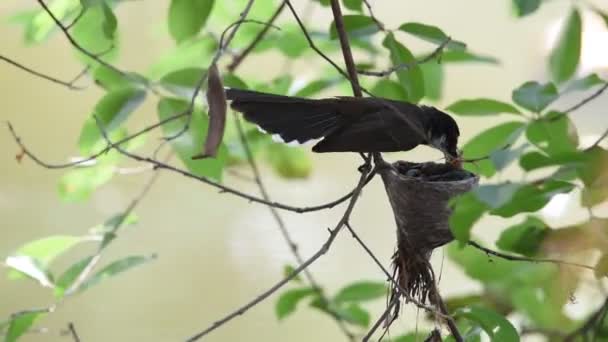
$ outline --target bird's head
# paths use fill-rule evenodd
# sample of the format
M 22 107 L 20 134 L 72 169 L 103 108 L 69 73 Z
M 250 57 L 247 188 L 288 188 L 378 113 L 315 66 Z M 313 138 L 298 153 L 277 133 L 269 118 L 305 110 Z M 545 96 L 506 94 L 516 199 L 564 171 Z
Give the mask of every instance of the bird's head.
M 428 143 L 431 146 L 443 152 L 448 162 L 461 158 L 457 148 L 458 140 L 460 134 L 458 126 L 455 120 L 447 114 L 433 107 L 424 107 L 425 112 L 429 117 L 428 125 L 426 128 Z

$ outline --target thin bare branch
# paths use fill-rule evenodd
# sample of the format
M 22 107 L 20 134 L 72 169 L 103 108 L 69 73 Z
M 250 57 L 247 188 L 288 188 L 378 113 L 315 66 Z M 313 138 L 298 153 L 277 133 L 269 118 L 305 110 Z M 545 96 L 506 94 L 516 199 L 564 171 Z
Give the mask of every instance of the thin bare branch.
M 254 176 L 254 180 L 258 187 L 263 199 L 267 201 L 271 200 L 252 152 L 239 117 L 235 112 L 234 116 L 239 137 L 247 158 L 248 163 Z M 268 207 L 280 231 L 283 238 L 290 250 L 299 265 L 303 264 L 305 261 L 299 251 L 297 244 L 290 234 L 282 217 L 275 207 L 269 206 Z M 308 269 L 304 269 L 303 273 L 308 282 L 317 292 L 321 299 L 325 302 L 330 302 L 322 288 Z M 340 328 L 350 341 L 354 340 L 354 335 L 348 329 L 340 316 L 335 313 L 331 316 L 335 318 Z
M 571 262 L 556 259 L 536 258 L 532 258 L 513 255 L 499 252 L 482 246 L 474 241 L 468 241 L 467 244 L 480 250 L 486 253 L 486 254 L 495 256 L 506 260 L 515 261 L 522 261 L 536 263 L 549 263 L 568 266 L 583 268 L 594 271 L 594 267 L 587 265 Z
M 290 1 L 291 0 L 284 0 L 292 13 L 298 24 L 308 43 L 310 48 L 312 49 L 320 56 L 330 64 L 344 77 L 348 80 L 351 81 L 349 74 L 345 71 L 330 58 L 324 53 L 316 46 L 304 24 L 301 20 Z M 363 87 L 359 86 L 362 92 L 373 96 L 373 94 Z
M 74 84 L 76 80 L 68 81 L 70 82 L 64 81 L 37 71 L 28 67 L 9 58 L 4 56 L 0 55 L 0 59 L 30 74 L 56 84 L 58 84 L 68 88 L 72 90 L 81 90 L 85 88 L 83 87 L 75 86 Z
M 71 322 L 69 323 L 68 324 L 68 330 L 74 342 L 80 342 L 81 340 L 77 332 L 73 323 Z
M 330 230 L 330 234 L 328 238 L 318 251 L 305 261 L 286 277 L 256 297 L 251 301 L 240 307 L 214 323 L 209 327 L 186 340 L 188 342 L 196 341 L 209 333 L 225 324 L 235 318 L 243 314 L 248 310 L 263 301 L 302 272 L 328 251 L 346 222 L 347 222 L 354 208 L 362 189 L 365 185 L 365 181 L 369 173 L 367 172 L 362 172 L 361 176 L 347 207 L 342 217 L 336 225 L 333 230 Z
M 339 0 L 330 0 L 335 26 L 337 31 L 348 75 L 353 91 L 354 97 L 362 97 L 362 93 L 358 78 L 357 71 L 344 24 L 341 8 Z
M 80 43 L 78 43 L 70 33 L 67 27 L 61 23 L 61 22 L 50 9 L 47 5 L 43 0 L 36 0 L 43 9 L 52 19 L 57 27 L 61 30 L 72 46 L 85 55 L 92 59 L 96 62 L 114 71 L 122 76 L 130 79 L 131 77 L 125 72 L 121 70 L 109 63 L 101 59 L 99 55 L 91 52 L 83 47 Z
M 385 25 L 376 17 L 374 13 L 371 5 L 369 1 L 370 0 L 363 0 L 363 1 L 367 8 L 370 16 L 375 23 L 381 31 L 386 31 Z
M 602 95 L 602 93 L 608 89 L 608 82 L 606 82 L 596 91 L 589 96 L 585 98 L 579 102 L 563 111 L 565 113 L 570 113 L 579 109 L 588 103 L 601 95 Z
M 265 25 L 262 29 L 245 49 L 240 53 L 235 55 L 231 63 L 227 67 L 228 72 L 234 72 L 242 62 L 264 37 L 267 33 L 269 31 L 270 27 L 274 27 L 273 24 L 278 17 L 282 12 L 287 2 L 283 1 L 268 20 Z

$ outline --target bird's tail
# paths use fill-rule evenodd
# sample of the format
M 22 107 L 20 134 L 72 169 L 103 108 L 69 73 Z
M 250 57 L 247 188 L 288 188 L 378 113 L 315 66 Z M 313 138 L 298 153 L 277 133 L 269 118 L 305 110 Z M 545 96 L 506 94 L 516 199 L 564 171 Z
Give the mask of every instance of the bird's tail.
M 256 124 L 266 132 L 277 134 L 286 142 L 296 141 L 302 143 L 314 139 L 322 138 L 340 127 L 343 121 L 336 108 L 335 102 L 331 100 L 320 100 L 291 97 L 238 89 L 226 88 L 227 99 L 232 100 L 231 107 L 235 110 L 243 113 L 246 120 Z

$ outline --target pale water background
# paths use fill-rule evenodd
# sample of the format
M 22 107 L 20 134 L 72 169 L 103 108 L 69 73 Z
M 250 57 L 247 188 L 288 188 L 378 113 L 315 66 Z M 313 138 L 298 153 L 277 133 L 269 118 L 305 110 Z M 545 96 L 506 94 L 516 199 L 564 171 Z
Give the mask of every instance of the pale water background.
M 136 227 L 126 229 L 102 258 L 107 261 L 133 254 L 159 254 L 158 260 L 110 280 L 68 301 L 39 325 L 50 330 L 49 334 L 28 336 L 24 341 L 68 341 L 58 333 L 70 321 L 75 323 L 83 341 L 179 341 L 202 329 L 270 286 L 282 276 L 282 266 L 294 261 L 267 209 L 179 176 L 165 173 L 136 211 L 141 219 Z M 535 16 L 519 20 L 510 14 L 510 0 L 465 0 L 386 1 L 373 1 L 377 15 L 391 28 L 409 20 L 438 25 L 455 38 L 466 41 L 473 51 L 494 56 L 503 61 L 499 67 L 472 64 L 448 66 L 444 98 L 439 107 L 462 98 L 487 97 L 509 101 L 511 90 L 525 81 L 546 78 L 545 52 L 548 35 L 567 12 L 570 1 L 548 1 Z M 22 164 L 15 163 L 16 146 L 3 126 L 0 130 L 0 256 L 4 257 L 24 242 L 56 234 L 83 234 L 91 227 L 125 208 L 150 174 L 117 176 L 85 203 L 63 203 L 56 194 L 57 182 L 63 172 L 42 169 L 26 159 Z M 28 75 L 5 63 L 0 63 L 0 120 L 10 120 L 31 149 L 48 161 L 62 161 L 76 153 L 75 145 L 83 120 L 102 92 L 92 86 L 87 92 L 74 92 Z M 344 339 L 333 321 L 304 307 L 283 322 L 277 322 L 273 309 L 277 295 L 208 336 L 208 341 L 332 341 Z M 274 177 L 270 169 L 263 169 L 273 199 L 295 205 L 316 205 L 345 194 L 357 180 L 357 155 L 315 155 L 315 169 L 310 180 L 289 182 Z M 118 12 L 121 24 L 122 47 L 121 68 L 143 70 L 171 44 L 162 25 L 168 1 L 122 3 Z M 65 80 L 71 78 L 80 68 L 63 36 L 58 34 L 41 46 L 26 48 L 21 41 L 21 29 L 5 21 L 15 10 L 36 6 L 35 1 L 5 0 L 0 3 L 0 53 Z M 330 293 L 353 280 L 380 280 L 384 277 L 348 234 L 342 233 L 328 254 L 310 269 Z M 378 179 L 366 189 L 351 222 L 378 257 L 387 263 L 394 247 L 394 221 L 383 189 Z M 327 236 L 326 228 L 334 226 L 343 209 L 301 215 L 282 212 L 305 257 L 316 251 Z M 4 274 L 0 275 L 0 319 L 18 310 L 48 305 L 53 301 L 49 292 L 29 281 L 9 281 Z M 585 15 L 586 37 L 584 43 L 583 70 L 608 67 L 608 34 L 597 17 Z M 608 97 L 604 96 L 573 115 L 582 137 L 600 134 L 608 125 L 606 109 Z M 460 294 L 477 287 L 445 258 L 441 288 L 444 294 Z M 252 59 L 240 69 L 245 75 L 274 75 L 278 57 Z M 483 121 L 458 118 L 464 141 L 484 127 L 508 118 L 500 117 Z M 154 101 L 148 101 L 131 120 L 131 127 L 142 127 L 156 119 Z M 551 222 L 565 224 L 582 217 L 568 206 L 555 206 Z M 474 232 L 491 240 L 506 223 L 485 219 Z M 415 311 L 409 309 L 393 330 L 395 334 L 415 325 Z M 295 65 L 303 77 L 314 77 L 313 66 L 322 63 L 311 53 L 310 62 Z M 427 148 L 420 148 L 406 158 L 432 160 L 439 155 Z M 314 25 L 327 28 L 330 11 L 314 14 Z M 575 314 L 582 311 L 589 302 L 583 295 L 567 309 Z M 253 194 L 256 187 L 228 177 L 225 181 Z M 375 317 L 382 311 L 382 302 L 370 306 Z M 565 107 L 584 94 L 576 94 L 560 103 Z M 438 268 L 442 262 L 442 251 L 437 251 L 434 260 Z M 79 251 L 58 262 L 61 267 Z M 413 49 L 426 46 L 411 39 Z M 597 5 L 608 8 L 608 0 L 597 1 Z M 295 1 L 301 10 L 305 1 Z M 286 10 L 283 19 L 291 20 Z M 563 210 L 569 213 L 556 218 Z

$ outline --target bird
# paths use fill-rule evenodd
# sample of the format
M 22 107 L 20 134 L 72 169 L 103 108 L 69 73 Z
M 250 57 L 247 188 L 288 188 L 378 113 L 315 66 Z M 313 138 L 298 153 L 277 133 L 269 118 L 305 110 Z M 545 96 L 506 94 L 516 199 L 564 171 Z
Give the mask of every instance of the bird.
M 329 98 L 315 99 L 287 96 L 233 88 L 226 88 L 226 98 L 231 101 L 231 108 L 242 113 L 246 120 L 257 125 L 264 132 L 277 135 L 285 142 L 296 142 L 300 144 L 313 140 L 322 139 L 312 147 L 312 151 L 317 153 L 336 152 L 388 152 L 409 151 L 420 145 L 427 145 L 442 152 L 448 162 L 460 158 L 457 146 L 460 133 L 457 123 L 451 116 L 434 107 L 377 97 L 357 97 L 341 96 Z

